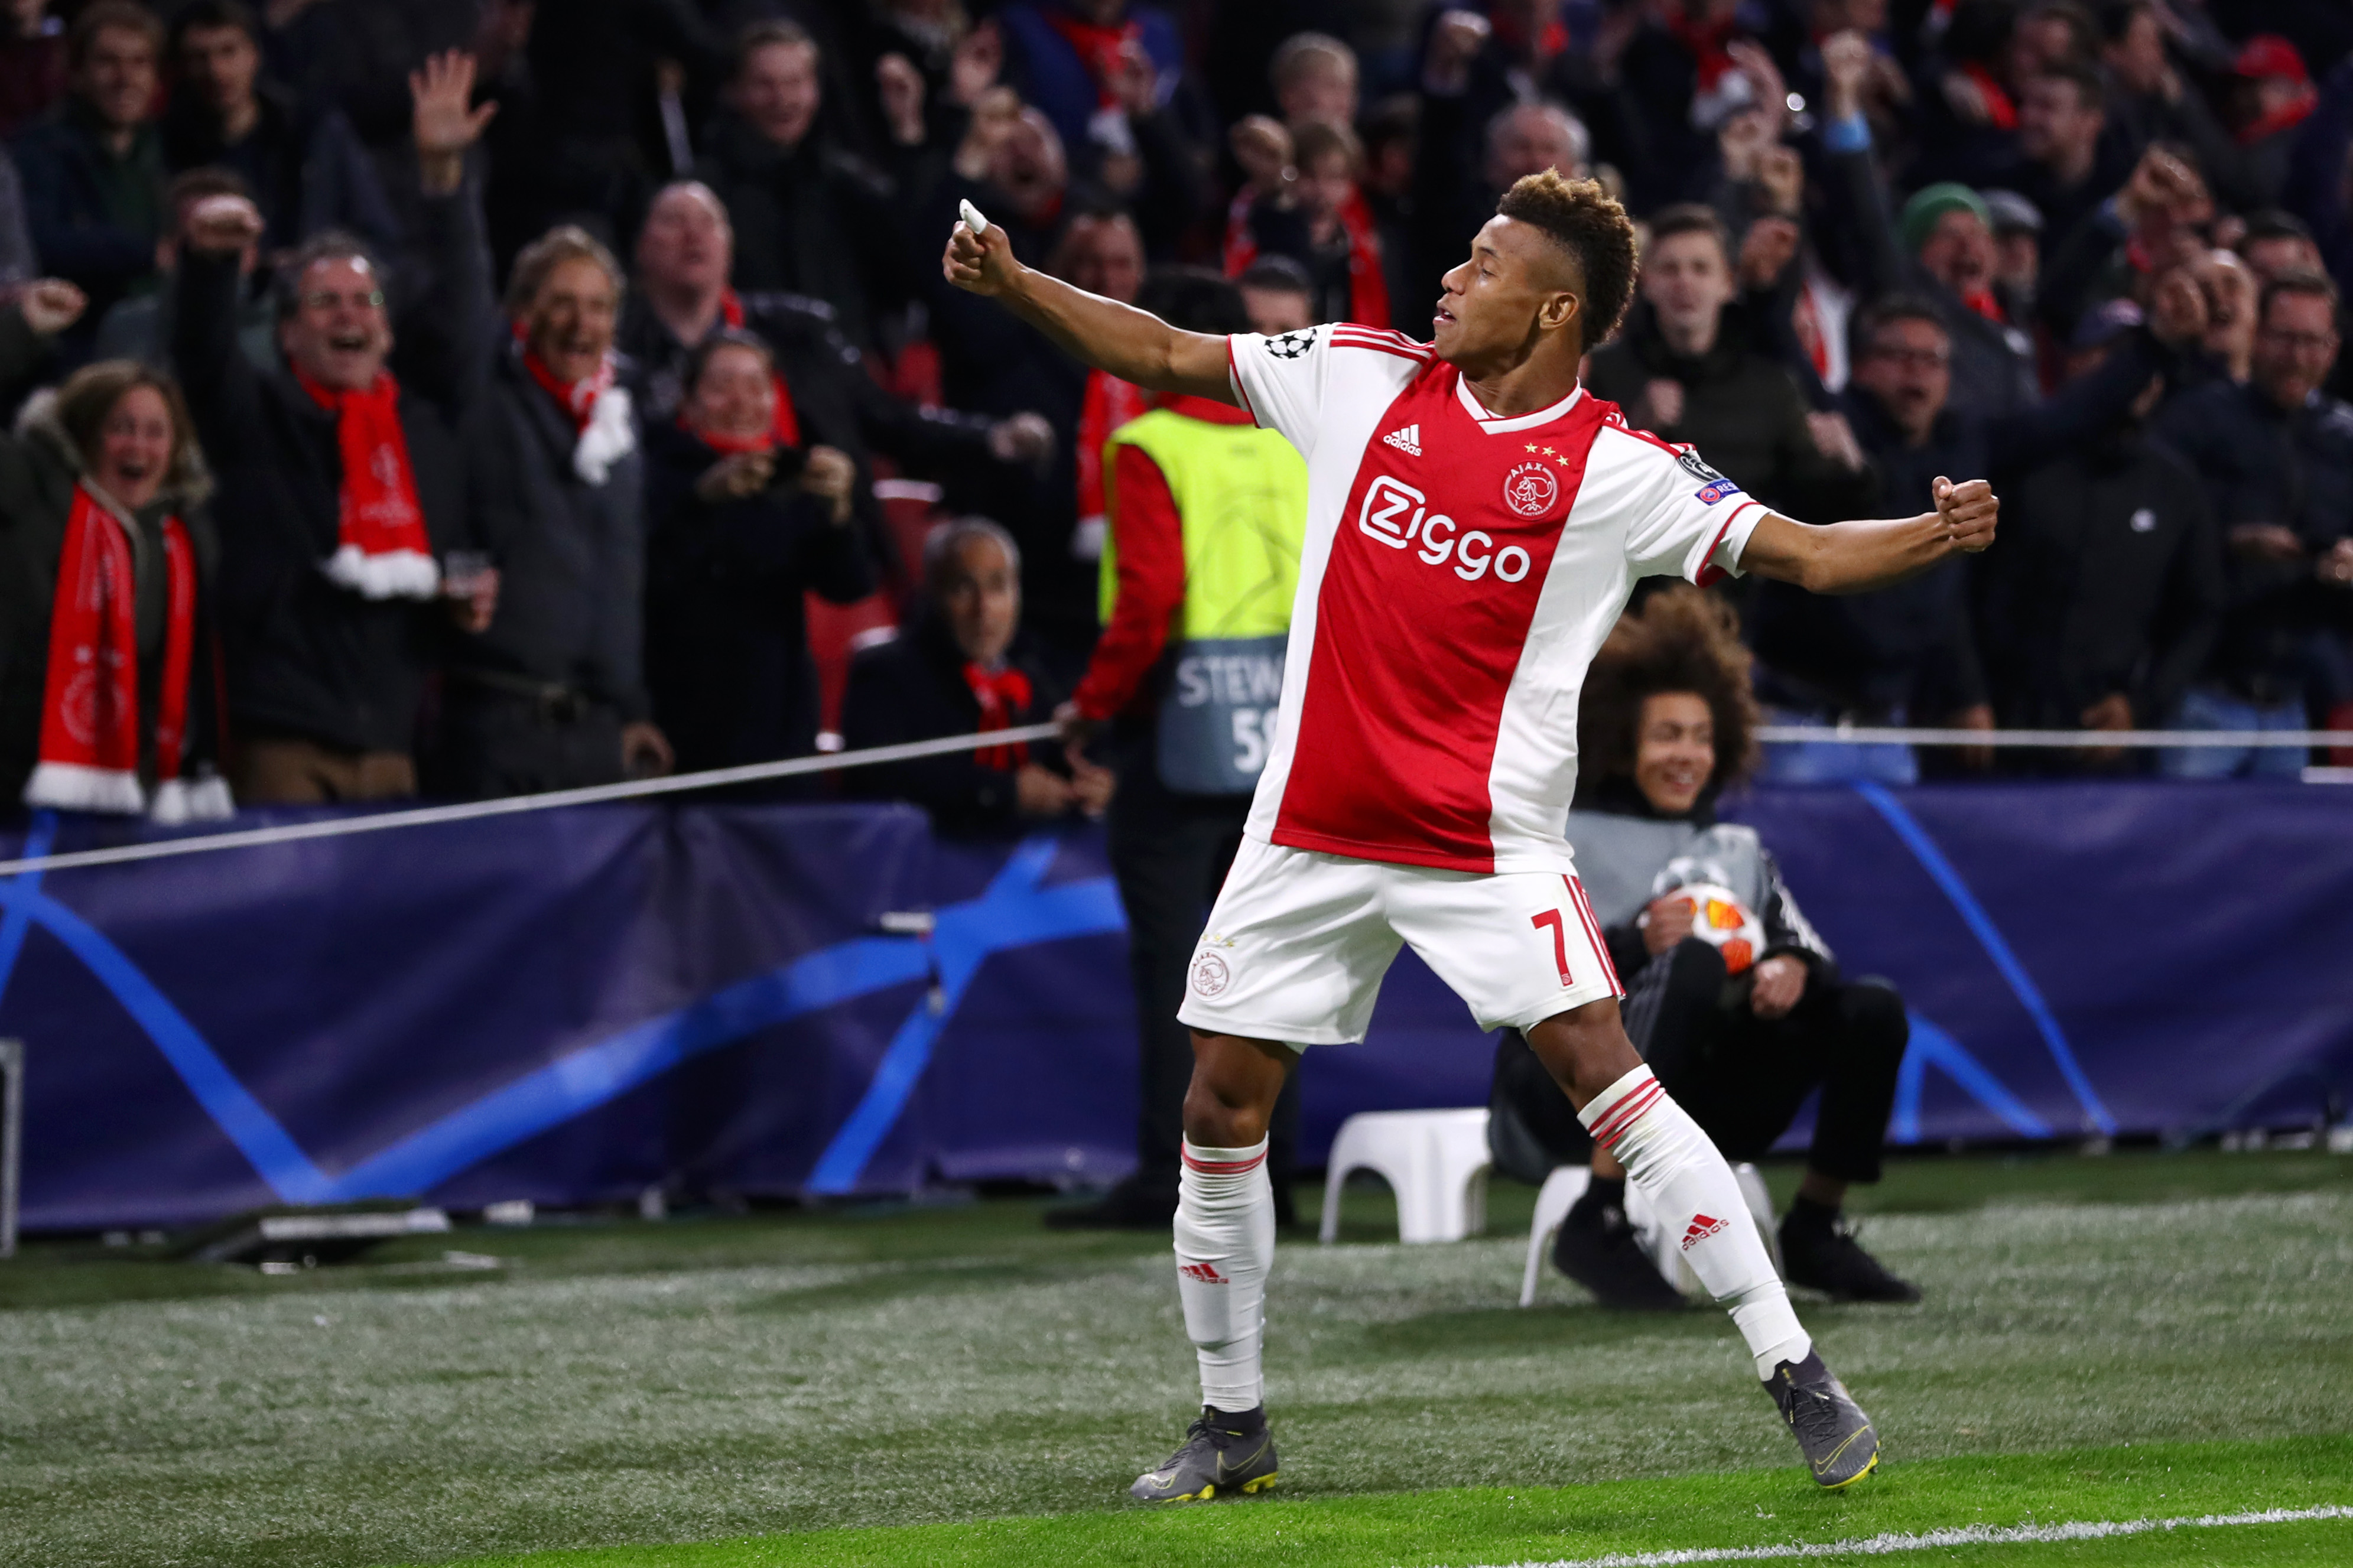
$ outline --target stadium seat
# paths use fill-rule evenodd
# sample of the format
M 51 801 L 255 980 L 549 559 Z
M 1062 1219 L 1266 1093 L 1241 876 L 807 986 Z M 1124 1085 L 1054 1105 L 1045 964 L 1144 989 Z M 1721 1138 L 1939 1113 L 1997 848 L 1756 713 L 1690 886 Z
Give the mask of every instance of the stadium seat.
M 1395 1194 L 1401 1242 L 1419 1243 L 1460 1240 L 1484 1228 L 1485 1184 L 1491 1160 L 1487 1140 L 1488 1110 L 1476 1109 L 1358 1113 L 1344 1121 L 1330 1151 L 1319 1240 L 1331 1245 L 1337 1237 L 1342 1189 L 1349 1173 L 1361 1168 L 1381 1174 Z
M 1523 1308 L 1534 1305 L 1547 1250 L 1564 1218 L 1590 1182 L 1590 1171 L 1586 1165 L 1562 1165 L 1553 1170 L 1539 1192 L 1529 1237 L 1519 1302 Z M 1702 1289 L 1684 1262 L 1672 1230 L 1661 1226 L 1639 1191 L 1628 1184 L 1626 1212 L 1642 1244 L 1666 1280 L 1686 1294 L 1702 1293 Z M 1744 1163 L 1733 1166 L 1741 1192 L 1778 1270 L 1780 1267 L 1771 1199 L 1757 1166 Z

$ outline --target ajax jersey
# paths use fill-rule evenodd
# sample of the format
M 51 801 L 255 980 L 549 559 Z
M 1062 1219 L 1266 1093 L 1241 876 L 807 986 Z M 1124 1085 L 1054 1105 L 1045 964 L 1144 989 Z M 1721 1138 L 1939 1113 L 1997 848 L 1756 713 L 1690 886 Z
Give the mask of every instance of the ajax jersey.
M 1289 438 L 1309 465 L 1307 528 L 1288 645 L 1279 723 L 1246 831 L 1262 842 L 1365 859 L 1476 872 L 1570 869 L 1562 825 L 1576 786 L 1577 698 L 1588 666 L 1641 575 L 1677 574 L 1704 585 L 1736 567 L 1763 509 L 1689 451 L 1628 427 L 1618 407 L 1577 391 L 1547 409 L 1504 419 L 1487 414 L 1453 367 L 1403 334 L 1342 323 L 1276 336 L 1232 335 L 1228 343 L 1232 388 L 1255 422 Z

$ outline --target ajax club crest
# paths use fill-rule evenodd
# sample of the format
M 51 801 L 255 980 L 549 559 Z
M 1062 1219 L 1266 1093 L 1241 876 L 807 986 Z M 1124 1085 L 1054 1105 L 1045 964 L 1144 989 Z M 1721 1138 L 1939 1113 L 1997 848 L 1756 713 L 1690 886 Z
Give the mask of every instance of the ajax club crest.
M 1541 517 L 1550 510 L 1558 499 L 1559 486 L 1555 474 L 1542 462 L 1526 462 L 1512 468 L 1504 480 L 1503 498 L 1505 505 L 1515 514 L 1526 518 Z

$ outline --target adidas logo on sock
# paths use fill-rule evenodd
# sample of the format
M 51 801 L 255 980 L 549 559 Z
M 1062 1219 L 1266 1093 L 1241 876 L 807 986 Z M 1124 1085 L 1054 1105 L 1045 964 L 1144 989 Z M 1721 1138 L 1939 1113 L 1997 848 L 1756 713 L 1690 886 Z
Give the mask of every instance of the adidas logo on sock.
M 1687 1250 L 1698 1242 L 1715 1235 L 1724 1229 L 1725 1222 L 1699 1213 L 1694 1217 L 1681 1243 L 1682 1248 Z
M 1419 458 L 1423 454 L 1419 437 L 1419 423 L 1396 429 L 1382 438 L 1384 442 L 1411 456 Z
M 1204 1284 L 1223 1285 L 1230 1283 L 1229 1279 L 1220 1275 L 1210 1263 L 1192 1263 L 1180 1265 L 1180 1276 Z

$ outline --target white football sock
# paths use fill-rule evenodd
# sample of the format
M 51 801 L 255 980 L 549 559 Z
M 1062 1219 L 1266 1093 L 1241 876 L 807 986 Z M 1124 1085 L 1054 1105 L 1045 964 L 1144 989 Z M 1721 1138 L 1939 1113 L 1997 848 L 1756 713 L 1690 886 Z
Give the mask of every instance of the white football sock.
M 1174 1230 L 1180 1298 L 1189 1338 L 1198 1349 L 1204 1405 L 1236 1415 L 1263 1403 L 1261 1356 L 1265 1285 L 1274 1247 L 1275 1215 L 1271 1181 L 1266 1170 L 1267 1140 L 1242 1149 L 1200 1148 L 1185 1140 Z
M 1683 1232 L 1682 1253 L 1711 1297 L 1726 1307 L 1753 1355 L 1760 1380 L 1768 1380 L 1777 1363 L 1801 1361 L 1811 1348 L 1755 1226 L 1730 1165 L 1697 1124 L 1664 1090 L 1646 1066 L 1630 1071 L 1590 1101 L 1578 1114 L 1599 1145 L 1620 1163 L 1656 1214 Z

